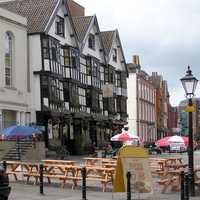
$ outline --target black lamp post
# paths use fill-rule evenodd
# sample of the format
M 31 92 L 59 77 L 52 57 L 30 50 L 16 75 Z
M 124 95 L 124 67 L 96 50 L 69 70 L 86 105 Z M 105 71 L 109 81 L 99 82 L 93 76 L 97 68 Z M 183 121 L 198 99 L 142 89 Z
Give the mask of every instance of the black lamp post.
M 181 81 L 186 94 L 186 96 L 188 100 L 188 104 L 189 120 L 189 126 L 188 124 L 189 130 L 189 135 L 188 154 L 188 164 L 189 168 L 190 184 L 190 194 L 191 196 L 195 196 L 194 176 L 194 161 L 193 142 L 193 128 L 192 111 L 193 113 L 192 104 L 192 98 L 194 95 L 195 91 L 198 81 L 193 75 L 191 69 L 190 71 L 190 67 L 188 65 L 188 70 L 186 71 L 186 75 L 182 78 L 180 79 Z

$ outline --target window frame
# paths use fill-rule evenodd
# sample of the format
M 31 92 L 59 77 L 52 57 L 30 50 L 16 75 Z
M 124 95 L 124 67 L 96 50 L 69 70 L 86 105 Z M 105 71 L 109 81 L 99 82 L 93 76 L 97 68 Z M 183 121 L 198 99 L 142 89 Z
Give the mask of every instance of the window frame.
M 13 52 L 14 54 L 14 36 L 12 32 L 8 31 L 5 34 L 5 48 L 4 53 L 5 53 L 4 57 L 5 65 L 5 85 L 6 87 L 10 87 L 10 89 L 13 85 L 13 69 L 14 57 Z M 8 49 L 9 51 L 8 53 L 5 51 L 7 51 L 6 47 L 7 49 L 6 45 L 8 45 Z M 10 56 L 6 55 L 6 54 L 10 54 L 8 55 Z M 9 83 L 6 82 L 8 81 Z M 8 60 L 9 58 L 9 62 Z M 8 41 L 8 44 L 7 43 Z
M 62 17 L 58 15 L 56 16 L 55 25 L 55 34 L 60 36 L 65 37 L 65 19 Z
M 91 33 L 90 33 L 88 37 L 88 48 L 93 49 L 91 50 L 95 50 L 95 35 Z
M 115 48 L 113 48 L 113 53 L 112 58 L 113 62 L 117 62 L 117 57 L 118 59 L 117 53 L 117 49 Z

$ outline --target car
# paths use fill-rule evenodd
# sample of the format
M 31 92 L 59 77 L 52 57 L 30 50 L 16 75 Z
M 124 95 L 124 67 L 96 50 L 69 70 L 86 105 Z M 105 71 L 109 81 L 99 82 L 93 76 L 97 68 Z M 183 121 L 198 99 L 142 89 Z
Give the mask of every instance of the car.
M 170 153 L 177 152 L 175 153 L 179 153 L 186 152 L 187 151 L 187 147 L 183 144 L 171 144 L 170 147 Z

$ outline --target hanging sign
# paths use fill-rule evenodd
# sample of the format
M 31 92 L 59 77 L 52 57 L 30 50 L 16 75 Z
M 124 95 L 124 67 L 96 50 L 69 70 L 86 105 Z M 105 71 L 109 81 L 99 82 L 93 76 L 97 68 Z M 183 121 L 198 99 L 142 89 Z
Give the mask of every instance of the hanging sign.
M 112 84 L 106 84 L 102 86 L 103 96 L 105 98 L 113 97 L 114 89 L 114 85 Z

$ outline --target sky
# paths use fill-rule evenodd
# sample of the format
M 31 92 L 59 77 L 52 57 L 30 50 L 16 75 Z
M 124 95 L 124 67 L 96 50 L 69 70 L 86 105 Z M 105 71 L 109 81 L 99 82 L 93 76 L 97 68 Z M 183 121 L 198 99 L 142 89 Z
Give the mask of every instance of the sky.
M 118 29 L 127 63 L 132 62 L 132 55 L 139 55 L 142 69 L 150 74 L 155 71 L 162 75 L 164 80 L 167 80 L 170 97 L 170 101 L 173 106 L 177 106 L 181 100 L 185 99 L 185 93 L 180 80 L 185 74 L 189 64 L 194 76 L 198 79 L 200 79 L 200 51 L 200 0 L 115 0 L 74 0 L 85 8 L 86 15 L 92 15 L 96 14 L 101 31 Z M 195 94 L 196 98 L 200 96 L 200 84 L 199 82 Z

